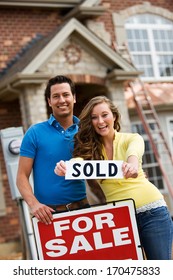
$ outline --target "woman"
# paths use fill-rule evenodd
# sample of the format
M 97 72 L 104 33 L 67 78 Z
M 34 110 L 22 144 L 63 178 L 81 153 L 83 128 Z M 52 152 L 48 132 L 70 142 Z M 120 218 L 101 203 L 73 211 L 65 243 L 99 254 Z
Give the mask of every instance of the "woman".
M 135 202 L 137 214 L 137 219 L 141 243 L 144 249 L 147 260 L 167 260 L 171 259 L 171 253 L 173 233 L 173 224 L 165 202 L 163 197 L 159 190 L 147 179 L 142 169 L 142 158 L 144 151 L 144 143 L 143 139 L 139 134 L 133 133 L 120 133 L 120 115 L 117 109 L 111 101 L 104 96 L 98 96 L 91 99 L 82 111 L 79 117 L 80 119 L 79 130 L 75 137 L 75 146 L 73 154 L 74 157 L 80 157 L 85 160 L 123 160 L 123 169 L 124 179 L 111 179 L 97 180 L 103 191 L 108 202 L 132 198 Z M 64 175 L 66 171 L 65 164 L 62 160 L 55 166 L 55 173 L 59 175 Z

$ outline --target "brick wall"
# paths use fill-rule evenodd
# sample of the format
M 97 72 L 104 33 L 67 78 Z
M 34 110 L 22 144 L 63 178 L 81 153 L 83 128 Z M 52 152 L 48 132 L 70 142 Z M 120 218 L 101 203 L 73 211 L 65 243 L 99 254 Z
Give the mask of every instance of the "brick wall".
M 38 40 L 42 36 L 46 35 L 56 27 L 60 22 L 57 11 L 54 12 L 42 10 L 26 9 L 11 9 L 0 9 L 0 70 L 6 67 L 7 63 L 11 61 L 22 49 L 28 45 L 28 43 L 34 40 Z

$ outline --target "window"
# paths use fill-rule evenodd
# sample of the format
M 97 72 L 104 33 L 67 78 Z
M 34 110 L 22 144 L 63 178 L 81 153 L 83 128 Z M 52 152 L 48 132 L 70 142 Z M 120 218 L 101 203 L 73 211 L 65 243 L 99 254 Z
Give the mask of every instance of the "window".
M 163 190 L 164 190 L 164 185 L 163 181 L 162 176 L 158 162 L 157 162 L 155 157 L 150 143 L 143 127 L 141 123 L 133 123 L 132 126 L 132 130 L 134 133 L 138 133 L 143 137 L 145 145 L 145 152 L 143 158 L 143 169 L 150 182 L 152 182 L 158 189 Z
M 173 75 L 173 23 L 170 21 L 159 16 L 154 15 L 150 14 L 141 14 L 130 17 L 126 21 L 125 26 L 127 37 L 128 47 L 132 57 L 133 62 L 137 69 L 143 72 L 142 77 L 152 78 L 159 79 L 163 77 L 165 79 L 170 80 Z

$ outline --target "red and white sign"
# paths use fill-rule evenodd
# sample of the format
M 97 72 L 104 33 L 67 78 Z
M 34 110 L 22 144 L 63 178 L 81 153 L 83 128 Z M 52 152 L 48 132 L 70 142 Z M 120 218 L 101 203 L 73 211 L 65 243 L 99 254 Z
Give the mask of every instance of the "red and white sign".
M 43 260 L 115 260 L 132 259 L 134 260 L 143 259 L 143 256 L 141 248 L 136 221 L 134 203 L 132 199 L 106 204 L 108 205 L 97 206 L 85 209 L 55 214 L 52 224 L 46 225 L 38 221 L 37 218 L 33 218 L 34 231 L 39 255 L 39 259 Z

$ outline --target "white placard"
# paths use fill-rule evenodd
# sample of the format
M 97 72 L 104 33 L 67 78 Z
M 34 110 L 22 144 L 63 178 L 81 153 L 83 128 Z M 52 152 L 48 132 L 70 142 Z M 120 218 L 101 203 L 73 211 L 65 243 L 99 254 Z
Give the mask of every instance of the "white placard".
M 66 172 L 65 179 L 111 179 L 116 178 L 121 179 L 123 178 L 122 167 L 123 161 L 107 160 L 98 160 L 88 161 L 82 160 L 76 161 L 78 160 L 75 160 L 71 161 L 66 161 L 66 166 L 67 170 Z

